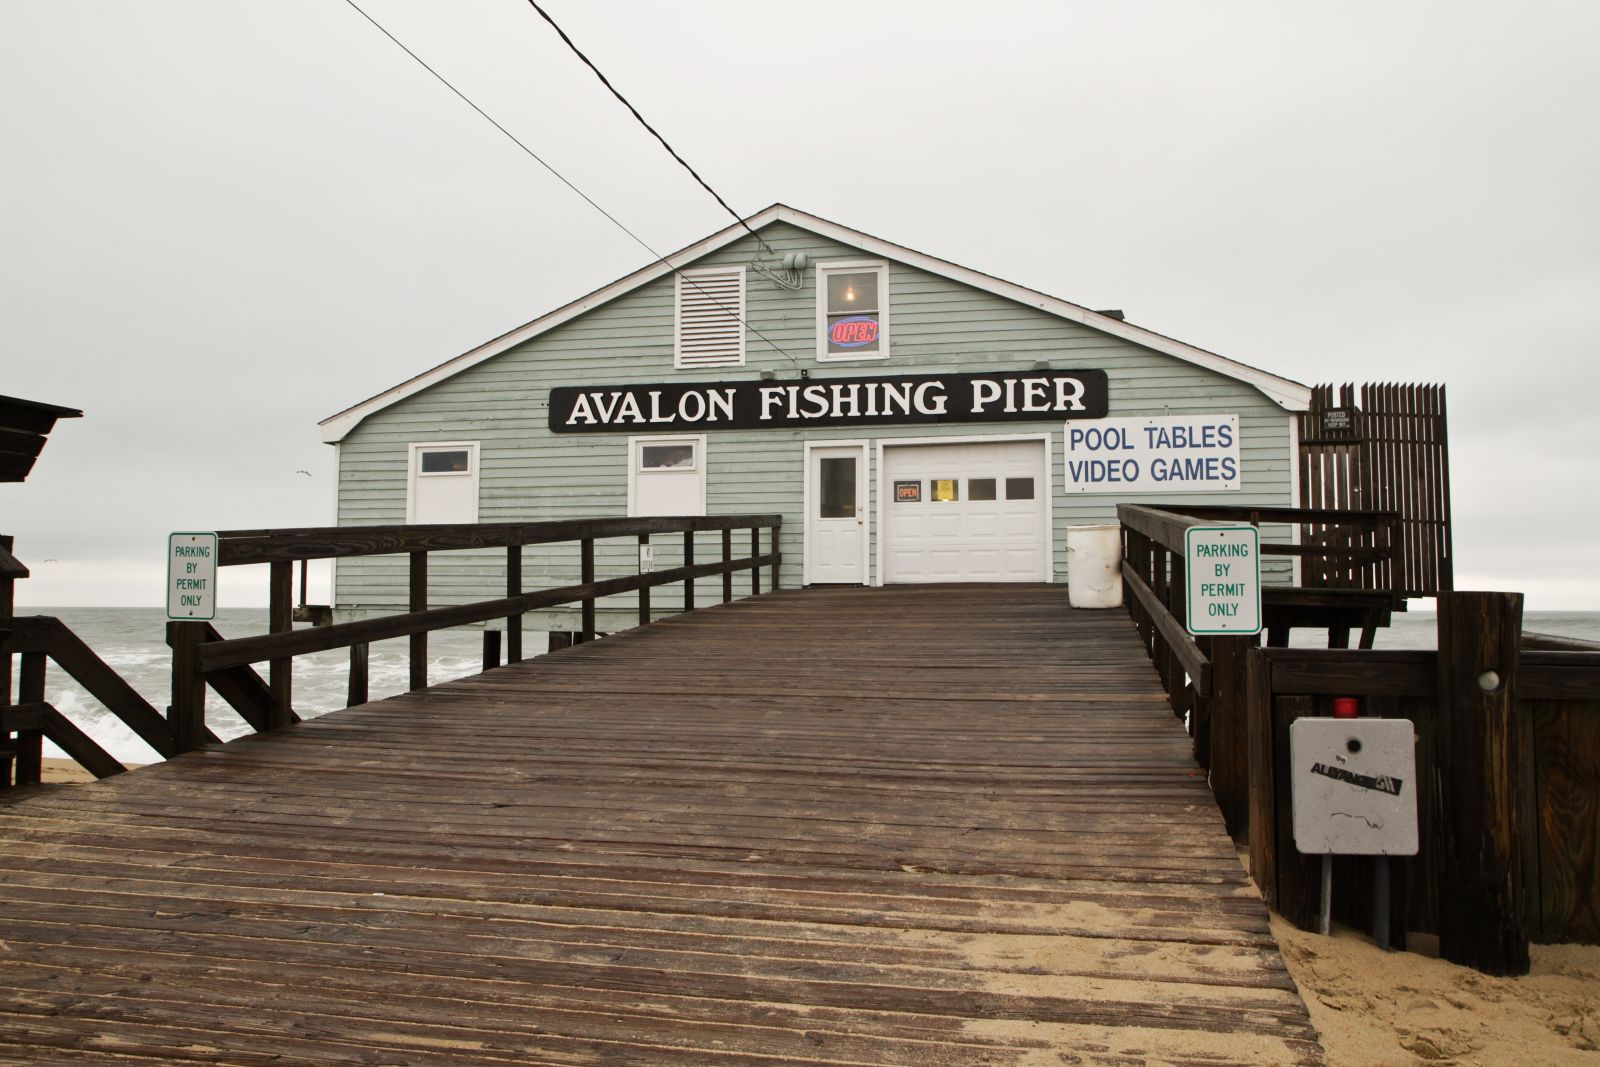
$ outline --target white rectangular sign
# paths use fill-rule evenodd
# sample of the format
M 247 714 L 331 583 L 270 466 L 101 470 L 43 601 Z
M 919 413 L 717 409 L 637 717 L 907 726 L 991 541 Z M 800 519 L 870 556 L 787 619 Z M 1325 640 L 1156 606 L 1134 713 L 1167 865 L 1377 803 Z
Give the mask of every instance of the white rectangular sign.
M 1299 718 L 1290 727 L 1293 832 L 1297 849 L 1305 854 L 1414 855 L 1418 850 L 1418 808 L 1415 762 L 1414 724 L 1408 719 L 1368 719 Z
M 167 615 L 170 620 L 211 620 L 215 617 L 216 597 L 217 535 L 212 532 L 173 532 L 169 536 L 167 596 Z
M 1186 530 L 1186 626 L 1189 633 L 1197 635 L 1256 634 L 1262 629 L 1258 530 L 1252 525 L 1193 526 Z
M 1237 414 L 1200 414 L 1176 416 L 1110 418 L 1067 422 L 1064 430 L 1066 492 L 1116 494 L 1231 491 L 1241 489 L 1240 441 Z

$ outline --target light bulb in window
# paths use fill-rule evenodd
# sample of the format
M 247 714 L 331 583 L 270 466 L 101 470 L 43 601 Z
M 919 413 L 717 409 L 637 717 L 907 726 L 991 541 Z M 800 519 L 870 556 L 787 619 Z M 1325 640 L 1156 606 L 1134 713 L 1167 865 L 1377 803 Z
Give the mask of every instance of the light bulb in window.
M 844 293 L 844 298 L 846 302 L 854 302 L 856 298 L 856 294 L 853 285 L 848 285 Z

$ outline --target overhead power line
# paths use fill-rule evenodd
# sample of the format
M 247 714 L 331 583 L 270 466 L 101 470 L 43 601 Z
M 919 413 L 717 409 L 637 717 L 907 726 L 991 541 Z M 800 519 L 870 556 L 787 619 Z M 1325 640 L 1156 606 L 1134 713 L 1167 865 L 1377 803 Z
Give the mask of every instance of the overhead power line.
M 528 0 L 529 5 L 552 27 L 566 45 L 595 75 L 605 87 L 662 146 L 722 207 L 731 216 L 745 228 L 769 254 L 775 254 L 773 250 L 726 201 L 666 140 L 663 135 L 652 126 L 629 100 L 621 94 L 606 76 L 586 54 L 578 48 L 571 38 L 536 0 Z
M 479 106 L 363 9 L 353 0 L 344 0 L 348 5 L 494 127 L 624 233 L 641 246 L 678 278 L 689 283 L 716 306 L 731 316 L 743 326 L 784 357 L 798 370 L 801 366 L 796 358 L 753 326 L 734 309 L 728 307 L 700 285 L 692 276 L 686 275 L 663 255 L 552 166 Z

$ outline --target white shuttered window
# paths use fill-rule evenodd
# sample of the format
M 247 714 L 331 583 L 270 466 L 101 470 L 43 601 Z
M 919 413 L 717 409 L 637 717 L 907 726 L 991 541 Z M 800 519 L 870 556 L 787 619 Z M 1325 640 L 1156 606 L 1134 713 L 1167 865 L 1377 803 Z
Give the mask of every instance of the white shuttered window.
M 744 267 L 737 266 L 681 271 L 677 278 L 675 367 L 683 369 L 706 367 L 741 366 L 745 363 L 744 319 Z

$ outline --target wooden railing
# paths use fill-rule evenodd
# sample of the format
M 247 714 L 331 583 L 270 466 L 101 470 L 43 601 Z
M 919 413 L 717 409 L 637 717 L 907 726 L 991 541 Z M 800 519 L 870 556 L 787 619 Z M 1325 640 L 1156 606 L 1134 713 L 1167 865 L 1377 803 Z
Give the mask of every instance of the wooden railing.
M 372 641 L 409 637 L 411 689 L 426 687 L 428 633 L 445 628 L 504 620 L 507 662 L 523 659 L 522 616 L 528 612 L 568 604 L 581 604 L 581 627 L 574 640 L 591 641 L 596 633 L 596 602 L 603 597 L 637 591 L 639 624 L 652 620 L 651 589 L 681 582 L 683 610 L 695 609 L 695 579 L 720 576 L 722 601 L 734 599 L 734 575 L 748 571 L 750 595 L 762 592 L 761 569 L 769 568 L 771 588 L 778 587 L 781 557 L 777 547 L 782 517 L 775 515 L 573 520 L 537 523 L 348 527 L 220 532 L 217 561 L 220 566 L 269 565 L 268 634 L 224 639 L 208 622 L 170 621 L 167 639 L 173 650 L 172 702 L 168 714 L 174 746 L 184 752 L 208 741 L 203 711 L 207 687 L 215 690 L 258 731 L 274 730 L 298 721 L 293 708 L 292 664 L 295 656 L 341 648 L 350 649 L 349 705 L 366 702 L 368 649 Z M 399 554 L 409 557 L 408 612 L 294 631 L 293 579 L 295 566 L 309 560 Z M 431 552 L 504 548 L 505 597 L 430 608 L 427 567 Z M 682 535 L 682 566 L 603 579 L 595 574 L 595 542 L 607 538 L 634 538 L 641 547 L 661 535 Z M 579 584 L 528 592 L 523 589 L 523 548 L 574 541 L 580 548 Z M 720 533 L 720 558 L 696 564 L 696 534 Z M 499 663 L 499 631 L 485 632 L 485 668 Z M 749 556 L 734 557 L 735 533 L 749 537 Z M 251 665 L 268 662 L 268 676 L 264 681 Z M 770 550 L 762 552 L 762 530 L 770 533 Z
M 1335 696 L 1358 697 L 1362 716 L 1410 719 L 1416 726 L 1420 852 L 1400 861 L 1390 889 L 1396 933 L 1437 933 L 1444 957 L 1498 974 L 1526 971 L 1529 940 L 1600 942 L 1600 643 L 1520 633 L 1521 595 L 1500 593 L 1444 593 L 1439 596 L 1438 651 L 1345 651 L 1258 648 L 1248 654 L 1249 785 L 1247 821 L 1253 873 L 1270 905 L 1295 924 L 1311 929 L 1317 918 L 1320 872 L 1316 858 L 1300 855 L 1293 845 L 1287 733 L 1296 717 L 1329 715 Z M 1372 899 L 1368 865 L 1353 859 L 1334 860 L 1334 918 L 1368 929 Z

